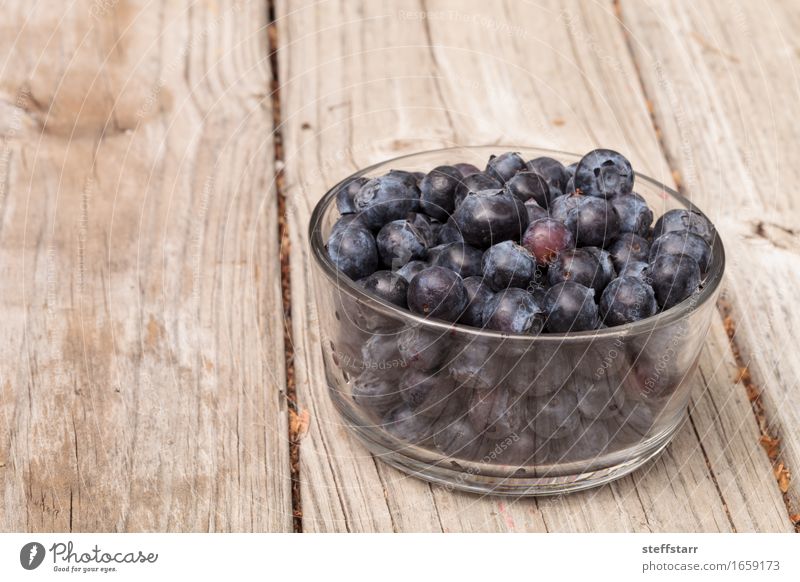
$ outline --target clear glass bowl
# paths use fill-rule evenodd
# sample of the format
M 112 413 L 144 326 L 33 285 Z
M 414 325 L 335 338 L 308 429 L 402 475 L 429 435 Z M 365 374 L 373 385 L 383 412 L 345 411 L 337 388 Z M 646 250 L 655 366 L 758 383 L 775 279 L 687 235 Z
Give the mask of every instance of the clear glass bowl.
M 714 241 L 712 262 L 698 292 L 679 304 L 647 320 L 606 329 L 563 334 L 513 335 L 426 319 L 399 308 L 367 292 L 336 270 L 324 247 L 332 226 L 339 216 L 335 204 L 336 185 L 320 200 L 312 215 L 309 229 L 326 377 L 331 399 L 346 423 L 376 457 L 412 475 L 453 488 L 476 492 L 519 496 L 555 494 L 597 486 L 627 474 L 662 452 L 678 428 L 687 406 L 701 348 L 708 330 L 725 265 L 724 250 L 718 238 Z M 526 159 L 547 155 L 568 164 L 581 158 L 571 153 L 512 146 L 450 148 L 399 157 L 367 168 L 347 178 L 382 175 L 392 169 L 426 172 L 439 165 L 467 162 L 483 167 L 490 154 L 517 150 Z M 637 175 L 634 190 L 646 198 L 656 217 L 673 208 L 697 208 L 674 191 L 645 176 Z M 410 393 L 422 381 L 429 390 Z M 414 402 L 414 413 L 405 402 Z

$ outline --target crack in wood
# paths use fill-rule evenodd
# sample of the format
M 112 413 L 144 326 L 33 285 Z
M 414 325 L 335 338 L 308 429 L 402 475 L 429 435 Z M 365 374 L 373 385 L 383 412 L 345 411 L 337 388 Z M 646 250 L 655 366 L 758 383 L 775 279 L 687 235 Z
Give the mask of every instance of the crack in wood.
M 285 185 L 280 92 L 280 84 L 278 54 L 278 35 L 275 0 L 267 0 L 267 30 L 268 54 L 271 75 L 270 88 L 273 128 L 273 147 L 275 170 L 275 185 L 278 210 L 281 289 L 284 323 L 283 330 L 287 408 L 293 532 L 302 533 L 302 514 L 299 459 L 300 451 L 300 441 L 303 423 L 299 420 L 294 365 L 294 346 L 292 329 L 290 251 L 290 238 Z

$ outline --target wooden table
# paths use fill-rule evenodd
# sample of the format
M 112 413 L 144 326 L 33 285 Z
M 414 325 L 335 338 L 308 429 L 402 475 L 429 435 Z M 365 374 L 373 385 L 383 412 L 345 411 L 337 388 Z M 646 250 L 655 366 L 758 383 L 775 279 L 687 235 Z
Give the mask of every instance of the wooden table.
M 798 183 L 800 12 L 792 1 L 455 1 L 75 0 L 55 9 L 52 3 L 11 0 L 3 6 L 0 99 L 0 531 L 794 531 L 800 523 L 800 489 L 790 473 L 800 467 L 800 358 L 797 354 L 800 218 Z M 467 144 L 524 144 L 581 152 L 601 145 L 629 153 L 635 168 L 681 190 L 712 216 L 723 234 L 729 258 L 726 288 L 701 358 L 687 422 L 663 456 L 632 475 L 597 490 L 563 497 L 515 500 L 448 492 L 379 464 L 339 426 L 325 392 L 306 233 L 311 208 L 327 188 L 359 167 L 404 153 Z

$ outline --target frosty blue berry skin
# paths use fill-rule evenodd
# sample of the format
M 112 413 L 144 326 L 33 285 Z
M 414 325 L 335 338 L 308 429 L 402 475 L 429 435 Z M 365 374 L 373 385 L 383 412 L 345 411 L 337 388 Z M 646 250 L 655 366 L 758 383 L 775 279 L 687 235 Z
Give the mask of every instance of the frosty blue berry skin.
M 399 307 L 404 308 L 407 306 L 407 299 L 408 283 L 399 273 L 383 270 L 385 271 L 377 271 L 357 282 L 366 290 Z
M 504 241 L 489 248 L 483 255 L 481 268 L 484 279 L 493 290 L 498 291 L 511 287 L 527 288 L 534 280 L 536 276 L 536 260 L 528 250 L 512 241 Z
M 716 232 L 712 224 L 704 216 L 697 212 L 687 209 L 675 209 L 665 212 L 657 221 L 653 228 L 653 239 L 658 238 L 667 232 L 687 230 L 703 238 L 709 245 L 713 245 L 716 236 Z
M 607 149 L 598 149 L 590 152 L 581 159 L 576 168 L 574 178 L 575 188 L 584 195 L 603 198 L 609 198 L 615 195 L 632 193 L 635 176 L 630 162 L 618 152 Z
M 457 242 L 452 243 L 442 244 L 429 250 L 428 257 L 428 263 L 432 266 L 439 266 L 444 267 L 459 274 L 464 278 L 481 274 L 483 252 L 465 243 Z
M 657 313 L 658 307 L 652 287 L 640 278 L 634 277 L 622 277 L 614 280 L 608 285 L 602 295 L 599 305 L 599 313 L 602 320 L 607 326 L 615 326 L 642 320 Z
M 453 166 L 439 166 L 427 174 L 419 183 L 420 195 L 420 207 L 428 215 L 441 221 L 446 221 L 452 213 L 455 207 L 456 193 L 463 180 L 461 172 Z
M 560 196 L 564 193 L 568 180 L 572 177 L 563 164 L 557 160 L 549 157 L 541 157 L 530 160 L 527 165 L 528 170 L 536 173 L 542 176 L 548 184 L 549 190 L 548 200 L 552 200 Z
M 646 274 L 651 283 L 657 301 L 660 307 L 665 310 L 683 301 L 697 291 L 701 278 L 700 266 L 695 259 L 688 255 L 680 254 L 659 254 L 649 265 Z
M 467 176 L 463 178 L 458 187 L 455 194 L 455 207 L 457 208 L 469 194 L 474 194 L 486 191 L 495 191 L 503 189 L 503 183 L 493 176 L 483 172 L 479 172 Z
M 457 321 L 466 307 L 468 301 L 462 278 L 454 272 L 443 267 L 434 266 L 423 270 L 414 277 L 409 285 L 407 298 L 409 308 L 414 312 L 421 315 L 453 322 Z
M 540 206 L 544 208 L 548 207 L 551 196 L 550 193 L 550 187 L 545 179 L 539 173 L 528 171 L 521 171 L 505 182 L 504 191 L 518 198 L 524 203 L 529 200 L 533 200 Z
M 510 180 L 518 173 L 527 169 L 526 162 L 518 153 L 512 152 L 507 152 L 496 156 L 491 156 L 487 164 L 486 173 L 495 178 L 501 183 L 505 183 Z
M 585 286 L 571 281 L 564 281 L 549 288 L 544 295 L 543 306 L 546 315 L 545 326 L 546 331 L 556 333 L 575 332 L 596 329 L 600 323 L 597 305 L 594 298 L 595 291 Z
M 360 189 L 368 180 L 366 177 L 360 177 L 351 180 L 342 185 L 338 191 L 336 197 L 336 203 L 338 211 L 341 215 L 345 215 L 357 212 L 355 201 L 355 197 Z
M 466 325 L 479 328 L 483 326 L 483 312 L 487 304 L 494 295 L 493 291 L 484 281 L 482 277 L 476 276 L 464 278 L 464 285 L 467 293 L 468 303 L 458 322 Z
M 377 230 L 390 221 L 404 218 L 407 213 L 417 210 L 419 206 L 419 191 L 414 177 L 409 181 L 405 175 L 393 175 L 391 173 L 381 177 L 371 179 L 362 186 L 354 199 L 355 206 L 365 223 L 373 230 Z
M 329 239 L 327 247 L 329 256 L 339 271 L 353 280 L 357 280 L 372 274 L 378 266 L 378 253 L 375 240 L 370 232 L 362 228 L 344 228 L 333 233 Z
M 650 244 L 647 239 L 633 232 L 626 232 L 619 235 L 611 244 L 608 249 L 615 268 L 619 272 L 625 269 L 628 264 L 636 262 L 648 262 L 650 255 Z
M 548 284 L 552 286 L 563 281 L 572 281 L 588 287 L 595 288 L 595 278 L 602 277 L 601 269 L 599 263 L 591 253 L 581 248 L 563 251 L 550 266 L 548 270 Z
M 530 293 L 522 289 L 516 288 L 508 288 L 493 295 L 487 302 L 483 310 L 483 328 L 509 333 L 526 334 L 537 334 L 542 330 L 544 319 L 544 314 L 543 310 Z
M 702 272 L 706 272 L 712 260 L 712 250 L 710 245 L 700 236 L 687 230 L 680 231 L 671 231 L 663 234 L 654 240 L 650 249 L 649 259 L 652 263 L 656 257 L 661 254 L 685 254 L 690 256 L 696 260 Z
M 376 238 L 376 243 L 382 264 L 390 269 L 396 270 L 412 260 L 426 259 L 428 253 L 429 243 L 429 238 L 423 230 L 407 220 L 394 220 L 384 225 L 380 230 Z
M 609 201 L 616 211 L 619 217 L 621 233 L 633 233 L 646 238 L 653 220 L 653 213 L 642 196 L 632 191 L 630 194 L 619 194 L 611 197 Z
M 469 194 L 457 208 L 453 216 L 453 220 L 466 242 L 477 248 L 485 249 L 494 244 L 509 240 L 519 240 L 528 224 L 528 214 L 522 201 L 511 195 L 498 191 L 485 191 L 475 194 Z

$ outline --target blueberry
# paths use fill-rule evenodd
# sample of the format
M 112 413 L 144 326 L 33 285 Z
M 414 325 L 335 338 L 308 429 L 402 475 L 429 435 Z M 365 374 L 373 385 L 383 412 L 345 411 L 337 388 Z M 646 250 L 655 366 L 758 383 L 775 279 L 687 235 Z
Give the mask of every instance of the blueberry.
M 571 232 L 563 222 L 550 218 L 546 218 L 532 222 L 525 231 L 522 240 L 522 244 L 535 258 L 539 265 L 550 265 L 557 255 L 565 250 L 574 246 L 574 238 Z
M 477 194 L 469 194 L 458 207 L 453 216 L 454 223 L 459 229 L 465 241 L 471 245 L 480 248 L 487 248 L 493 244 L 509 240 L 519 240 L 528 223 L 528 216 L 524 204 L 518 199 L 513 196 L 503 193 L 482 192 Z
M 574 178 L 576 167 L 577 169 L 578 162 L 573 162 L 565 167 L 565 172 L 567 180 Z
M 558 333 L 596 329 L 599 323 L 598 310 L 594 299 L 595 291 L 587 287 L 571 281 L 565 281 L 549 288 L 544 295 L 543 307 L 547 315 L 545 323 L 545 330 L 549 332 Z
M 568 175 L 565 168 L 562 163 L 552 158 L 546 157 L 540 157 L 530 160 L 527 164 L 528 169 L 537 173 L 544 177 L 548 184 L 550 191 L 550 200 L 562 195 L 568 179 Z
M 593 288 L 599 293 L 603 291 L 608 283 L 617 276 L 616 270 L 614 266 L 612 258 L 609 252 L 601 248 L 588 246 L 582 248 L 592 254 L 600 266 L 600 270 L 595 279 Z
M 492 246 L 483 254 L 482 263 L 482 272 L 484 279 L 491 288 L 497 291 L 511 287 L 527 288 L 535 279 L 536 271 L 536 261 L 532 254 L 525 248 L 509 240 Z
M 624 268 L 619 271 L 618 276 L 621 277 L 629 277 L 627 276 L 636 277 L 645 280 L 648 278 L 647 271 L 649 267 L 649 263 L 642 261 L 631 261 L 624 266 Z
M 716 234 L 713 225 L 701 213 L 685 209 L 675 209 L 667 212 L 659 218 L 654 227 L 653 232 L 653 237 L 657 238 L 668 232 L 687 230 L 702 237 L 709 245 L 713 245 Z
M 403 308 L 407 307 L 407 300 L 406 300 L 409 283 L 399 274 L 395 272 L 383 270 L 384 271 L 378 271 L 358 281 L 358 282 L 364 289 L 393 304 Z
M 355 206 L 362 216 L 364 221 L 371 229 L 376 230 L 388 222 L 404 218 L 408 213 L 417 210 L 419 203 L 419 190 L 416 185 L 416 178 L 411 174 L 394 171 L 384 176 L 371 179 L 363 185 L 355 197 Z
M 574 177 L 570 177 L 568 180 L 564 189 L 564 195 L 574 195 L 576 192 Z
M 651 263 L 659 254 L 685 254 L 690 256 L 696 260 L 702 272 L 707 271 L 711 261 L 712 255 L 712 251 L 711 247 L 702 237 L 687 230 L 681 231 L 670 231 L 663 234 L 654 240 L 650 250 L 649 258 Z
M 602 294 L 599 305 L 599 313 L 604 323 L 609 326 L 616 326 L 641 320 L 654 315 L 658 309 L 653 289 L 641 279 L 636 277 L 623 277 L 613 280 Z
M 657 302 L 662 309 L 667 309 L 679 303 L 690 296 L 698 289 L 700 281 L 700 268 L 696 260 L 688 255 L 659 254 L 646 270 L 654 291 Z
M 437 166 L 420 181 L 420 206 L 428 215 L 444 222 L 454 210 L 456 192 L 463 178 L 461 172 L 453 166 Z
M 405 220 L 420 232 L 425 240 L 428 247 L 434 246 L 438 237 L 439 230 L 442 226 L 440 222 L 420 212 L 412 212 L 405 215 Z
M 468 304 L 459 321 L 464 324 L 475 327 L 482 327 L 483 323 L 483 310 L 489 300 L 493 297 L 494 293 L 481 277 L 473 276 L 464 279 L 464 286 L 466 290 L 468 299 Z
M 334 232 L 328 240 L 327 248 L 329 256 L 337 269 L 352 279 L 357 280 L 366 277 L 375 271 L 378 265 L 378 253 L 374 237 L 369 231 L 361 228 L 348 228 Z
M 443 267 L 433 266 L 422 271 L 415 276 L 409 285 L 408 294 L 408 304 L 411 311 L 422 315 L 454 322 L 460 317 L 467 305 L 468 300 L 462 279 L 459 275 L 452 271 Z
M 617 237 L 611 244 L 608 249 L 615 267 L 617 271 L 621 272 L 631 263 L 648 261 L 650 252 L 650 245 L 646 239 L 639 235 L 632 232 L 624 232 Z
M 584 417 L 590 419 L 603 419 L 611 417 L 620 410 L 624 403 L 625 395 L 623 387 L 609 377 L 603 376 L 592 382 L 583 381 L 576 384 L 574 390 L 577 400 L 577 407 Z
M 463 416 L 443 423 L 443 426 L 437 427 L 433 435 L 434 446 L 440 451 L 446 455 L 453 457 L 464 457 L 469 458 L 477 455 L 476 453 L 480 446 L 482 441 L 480 433 L 475 429 L 467 416 Z
M 569 210 L 565 224 L 573 231 L 577 246 L 604 246 L 619 234 L 619 218 L 614 208 L 605 199 L 588 196 L 581 196 L 573 209 Z
M 415 260 L 409 262 L 396 271 L 398 275 L 402 277 L 409 283 L 415 275 L 429 266 L 427 262 Z
M 604 277 L 599 263 L 592 253 L 584 249 L 579 248 L 566 250 L 559 254 L 547 270 L 548 284 L 552 286 L 564 281 L 572 281 L 587 287 L 596 288 L 595 281 L 602 282 Z
M 508 180 L 505 184 L 504 189 L 507 193 L 512 195 L 524 202 L 531 200 L 535 200 L 537 204 L 543 207 L 547 207 L 549 203 L 550 195 L 549 185 L 541 175 L 535 172 L 527 171 L 521 171 Z
M 537 220 L 544 218 L 548 218 L 549 214 L 547 210 L 543 208 L 532 198 L 524 203 L 526 209 L 528 214 L 528 220 L 529 224 Z
M 446 373 L 425 371 L 411 368 L 407 370 L 399 382 L 399 387 L 402 398 L 415 413 L 430 417 L 436 418 L 446 409 L 455 390 L 455 383 Z
M 336 205 L 340 214 L 344 215 L 358 212 L 354 199 L 359 190 L 368 180 L 366 177 L 359 177 L 348 181 L 341 186 L 337 191 L 336 196 Z
M 381 426 L 396 438 L 402 441 L 414 444 L 420 444 L 430 437 L 432 432 L 430 419 L 422 415 L 416 413 L 406 404 L 401 404 L 384 416 Z
M 407 220 L 395 220 L 384 225 L 380 230 L 376 238 L 377 248 L 383 264 L 387 267 L 396 270 L 412 260 L 425 259 L 427 255 L 429 242 L 426 233 L 418 228 Z
M 620 222 L 620 232 L 625 233 L 634 233 L 642 237 L 646 237 L 653 220 L 653 213 L 642 196 L 634 192 L 627 194 L 619 194 L 611 197 L 609 201 L 617 212 Z
M 541 439 L 552 439 L 556 440 L 574 435 L 579 427 L 580 419 L 580 414 L 577 408 L 577 398 L 570 392 L 563 389 L 556 393 L 542 398 L 530 398 L 528 404 L 529 423 L 537 437 Z
M 504 186 L 496 178 L 485 173 L 472 174 L 464 178 L 457 189 L 455 197 L 455 206 L 458 207 L 468 194 L 472 194 L 482 192 L 488 190 L 500 190 Z
M 453 242 L 463 242 L 464 240 L 462 235 L 459 229 L 454 222 L 451 216 L 441 227 L 438 232 L 436 243 L 437 245 L 441 245 Z
M 452 166 L 458 169 L 462 176 L 464 177 L 481 172 L 479 168 L 472 164 L 466 163 L 457 163 Z
M 456 346 L 451 351 L 447 370 L 458 386 L 466 388 L 485 390 L 496 386 L 503 373 L 500 362 L 500 358 L 496 351 L 496 346 L 478 339 L 474 339 L 465 344 Z
M 487 390 L 475 390 L 469 404 L 469 419 L 474 429 L 492 439 L 498 439 L 506 437 L 515 433 L 521 429 L 525 420 L 525 400 L 519 396 L 502 387 L 497 387 Z
M 487 164 L 486 173 L 498 179 L 501 183 L 505 183 L 518 173 L 527 169 L 526 163 L 522 157 L 517 153 L 513 152 L 507 152 L 497 156 L 491 155 Z
M 448 350 L 449 338 L 436 331 L 428 330 L 419 326 L 409 327 L 398 334 L 397 343 L 397 349 L 403 361 L 407 367 L 424 370 L 432 370 L 438 367 L 447 355 Z
M 359 214 L 344 214 L 333 225 L 330 233 L 330 237 L 349 229 L 357 229 L 368 230 L 367 226 Z
M 363 408 L 374 412 L 381 416 L 397 405 L 402 400 L 394 381 L 387 381 L 385 374 L 378 370 L 366 369 L 353 381 L 352 390 L 352 398 L 357 405 Z
M 604 149 L 597 149 L 588 153 L 579 161 L 575 171 L 574 181 L 576 189 L 585 195 L 606 198 L 620 194 L 628 194 L 632 192 L 634 181 L 634 173 L 630 163 L 624 156 L 612 150 Z
M 583 196 L 573 193 L 555 198 L 550 202 L 549 213 L 552 218 L 560 221 L 566 224 L 569 219 L 570 214 L 578 205 L 583 198 Z
M 457 273 L 463 277 L 469 277 L 481 274 L 481 269 L 483 252 L 467 244 L 459 242 L 455 242 L 437 246 L 430 249 L 428 257 L 431 266 L 437 266 L 446 268 Z
M 483 324 L 485 328 L 509 333 L 526 334 L 536 334 L 542 331 L 543 323 L 543 310 L 526 290 L 517 288 L 508 288 L 497 293 L 488 301 L 484 308 L 483 315 Z

